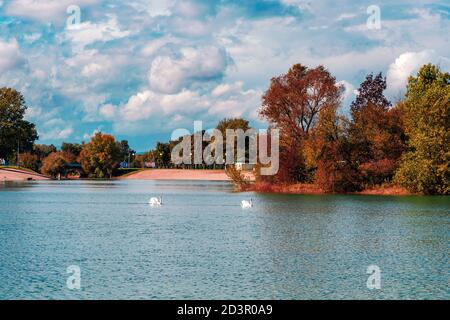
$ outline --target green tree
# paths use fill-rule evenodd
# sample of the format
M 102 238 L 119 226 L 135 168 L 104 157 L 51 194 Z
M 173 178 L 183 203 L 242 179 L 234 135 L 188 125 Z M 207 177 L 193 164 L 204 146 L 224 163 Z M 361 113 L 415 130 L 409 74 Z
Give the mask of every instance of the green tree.
M 223 139 L 223 154 L 226 158 L 226 146 L 228 143 L 226 135 L 226 130 L 236 130 L 240 129 L 245 132 L 251 128 L 248 120 L 241 118 L 225 118 L 219 122 L 216 128 L 218 130 L 222 133 Z M 246 138 L 245 143 L 245 151 L 246 159 L 248 159 L 249 149 L 249 140 L 250 139 Z M 234 157 L 234 161 L 237 161 L 237 139 L 235 139 L 234 144 L 234 148 L 235 152 Z M 231 144 L 233 142 L 230 142 L 230 146 Z M 206 147 L 207 143 L 206 145 L 203 147 Z
M 136 153 L 129 145 L 128 141 L 127 140 L 123 140 L 119 142 L 118 143 L 118 147 L 120 151 L 120 159 L 123 161 L 130 161 L 130 163 L 133 162 L 134 156 Z
M 170 144 L 168 143 L 164 143 L 158 142 L 155 149 L 153 153 L 154 160 L 157 166 L 161 168 L 162 167 L 169 167 L 171 164 L 171 151 Z
M 402 105 L 405 115 L 405 125 L 408 138 L 408 144 L 410 151 L 405 154 L 402 162 L 396 174 L 396 181 L 411 191 L 428 194 L 450 194 L 450 74 L 442 71 L 436 66 L 428 64 L 420 69 L 416 77 L 409 78 L 405 99 Z
M 19 152 L 26 151 L 24 152 L 31 151 L 34 141 L 38 139 L 38 136 L 35 127 L 35 125 L 27 121 L 23 120 L 27 107 L 24 98 L 20 92 L 10 88 L 0 88 L 0 158 L 11 159 L 17 154 L 17 150 L 19 147 Z
M 83 144 L 75 143 L 69 143 L 63 142 L 61 146 L 61 150 L 64 152 L 74 155 L 76 157 L 78 157 L 80 154 L 83 148 Z
M 120 150 L 114 137 L 110 135 L 100 133 L 96 133 L 95 135 L 89 143 L 85 144 L 80 154 L 82 168 L 90 177 L 105 178 L 111 178 L 112 176 L 113 169 L 116 168 L 121 159 L 120 158 Z
M 225 118 L 219 122 L 216 128 L 221 132 L 224 138 L 225 138 L 227 129 L 237 130 L 238 129 L 242 129 L 244 132 L 251 128 L 249 124 L 249 121 L 242 118 Z

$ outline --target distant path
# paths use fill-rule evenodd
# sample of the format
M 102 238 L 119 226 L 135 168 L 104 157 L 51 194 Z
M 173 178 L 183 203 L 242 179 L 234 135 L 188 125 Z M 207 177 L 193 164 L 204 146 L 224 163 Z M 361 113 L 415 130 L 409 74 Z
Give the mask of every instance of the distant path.
M 150 169 L 146 170 L 142 170 L 118 179 L 133 180 L 197 180 L 220 181 L 230 181 L 230 178 L 226 174 L 224 170 L 194 170 L 172 169 Z
M 49 180 L 49 178 L 43 175 L 22 170 L 16 169 L 11 169 L 7 168 L 7 169 L 0 168 L 0 181 L 23 181 L 30 180 L 30 178 L 33 180 Z

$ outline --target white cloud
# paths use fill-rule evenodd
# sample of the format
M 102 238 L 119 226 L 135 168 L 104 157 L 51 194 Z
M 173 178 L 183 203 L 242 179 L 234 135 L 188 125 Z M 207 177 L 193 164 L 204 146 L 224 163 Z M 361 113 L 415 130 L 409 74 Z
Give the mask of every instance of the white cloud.
M 174 0 L 140 0 L 136 1 L 131 1 L 127 4 L 135 9 L 134 10 L 147 12 L 148 15 L 153 18 L 160 16 L 167 16 L 171 15 L 171 8 L 175 2 Z
M 39 132 L 40 140 L 59 140 L 66 139 L 70 137 L 74 131 L 71 127 L 67 128 L 57 128 L 49 130 L 50 131 Z
M 75 49 L 81 49 L 90 44 L 94 43 L 98 41 L 105 42 L 126 37 L 132 33 L 129 31 L 121 31 L 116 15 L 110 15 L 108 20 L 105 22 L 95 24 L 90 22 L 85 22 L 78 24 L 69 25 L 66 29 L 64 35 L 64 39 L 69 40 L 73 43 Z
M 20 54 L 19 46 L 16 40 L 14 39 L 8 42 L 5 42 L 0 39 L 0 72 L 5 72 L 10 70 L 26 62 L 25 60 L 21 53 Z
M 242 83 L 221 84 L 210 92 L 202 94 L 196 91 L 186 89 L 174 94 L 166 94 L 155 92 L 151 90 L 145 90 L 130 97 L 127 103 L 120 106 L 105 105 L 100 108 L 99 113 L 106 118 L 114 117 L 114 127 L 118 132 L 130 134 L 161 130 L 165 131 L 175 125 L 190 124 L 195 120 L 217 121 L 225 117 L 235 117 L 244 116 L 253 120 L 258 120 L 257 112 L 260 105 L 261 92 L 257 90 L 244 90 Z
M 107 104 L 100 106 L 99 111 L 100 115 L 109 120 L 114 119 L 114 118 L 116 114 L 116 107 L 111 104 Z
M 167 36 L 169 37 L 165 37 L 158 39 L 153 40 L 145 45 L 142 49 L 141 51 L 141 55 L 145 57 L 149 57 L 152 56 L 157 53 L 160 49 L 169 44 L 177 44 L 181 42 L 181 40 L 173 37 L 171 36 Z
M 212 80 L 216 80 L 224 75 L 227 65 L 227 57 L 225 51 L 216 47 L 210 46 L 197 48 L 187 47 L 180 49 L 180 55 L 175 57 L 167 56 L 158 56 L 152 63 L 149 75 L 149 81 L 152 88 L 153 89 L 163 93 L 171 94 L 179 92 L 184 88 L 188 88 L 192 82 L 206 82 Z
M 65 12 L 69 6 L 73 4 L 80 6 L 85 6 L 97 4 L 101 0 L 77 0 L 74 4 L 74 0 L 14 0 L 9 3 L 6 8 L 6 12 L 8 15 L 28 18 L 42 22 L 65 21 L 69 15 Z
M 410 75 L 415 75 L 417 72 L 424 64 L 431 63 L 439 65 L 443 70 L 450 70 L 450 59 L 440 56 L 433 50 L 425 50 L 417 52 L 407 52 L 400 54 L 389 67 L 387 74 L 387 78 L 388 92 L 394 95 L 400 95 L 405 93 L 407 81 Z

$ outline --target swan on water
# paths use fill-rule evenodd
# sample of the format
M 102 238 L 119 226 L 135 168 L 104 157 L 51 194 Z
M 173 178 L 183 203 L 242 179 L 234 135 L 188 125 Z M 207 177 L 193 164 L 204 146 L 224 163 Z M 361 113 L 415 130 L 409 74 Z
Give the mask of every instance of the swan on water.
M 149 200 L 149 204 L 152 206 L 162 206 L 163 204 L 162 197 L 156 198 L 158 197 L 153 197 Z
M 244 209 L 252 208 L 253 206 L 253 199 L 250 199 L 250 201 L 246 200 L 243 200 L 241 203 L 241 207 Z

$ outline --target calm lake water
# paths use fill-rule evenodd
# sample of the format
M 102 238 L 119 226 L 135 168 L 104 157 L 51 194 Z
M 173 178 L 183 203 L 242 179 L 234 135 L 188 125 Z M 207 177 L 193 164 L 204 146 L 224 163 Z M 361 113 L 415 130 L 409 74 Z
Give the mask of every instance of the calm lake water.
M 0 299 L 386 299 L 450 299 L 449 253 L 450 197 L 310 196 L 257 195 L 233 193 L 230 183 L 171 181 L 57 182 L 0 183 Z M 66 288 L 67 266 L 78 265 L 81 270 L 81 290 L 73 291 Z M 381 290 L 368 290 L 366 283 L 368 278 L 367 269 L 372 264 L 381 269 Z M 163 195 L 165 206 L 153 209 L 147 203 L 150 197 Z M 240 200 L 254 199 L 254 208 L 245 211 L 240 208 Z

